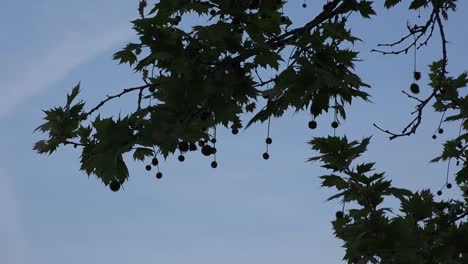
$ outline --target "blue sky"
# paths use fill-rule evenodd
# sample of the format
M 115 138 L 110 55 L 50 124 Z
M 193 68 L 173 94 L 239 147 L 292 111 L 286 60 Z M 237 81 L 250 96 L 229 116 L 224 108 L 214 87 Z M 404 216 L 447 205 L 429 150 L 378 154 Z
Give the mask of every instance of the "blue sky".
M 89 178 L 79 170 L 79 153 L 71 148 L 64 148 L 49 157 L 36 155 L 30 148 L 42 135 L 32 132 L 42 121 L 42 109 L 63 104 L 66 94 L 79 80 L 83 84 L 81 98 L 89 102 L 88 107 L 93 106 L 108 94 L 113 94 L 124 88 L 141 84 L 138 77 L 125 65 L 119 65 L 111 60 L 112 54 L 134 38 L 128 21 L 136 18 L 137 1 L 73 1 L 40 0 L 36 1 L 9 1 L 3 4 L 0 13 L 1 48 L 0 55 L 4 63 L 0 65 L 0 119 L 2 126 L 0 137 L 0 263 L 10 264 L 147 263 L 305 263 L 340 263 L 343 253 L 341 242 L 333 237 L 330 221 L 340 206 L 337 202 L 324 202 L 334 192 L 320 188 L 319 176 L 325 173 L 317 163 L 305 163 L 306 158 L 315 155 L 305 143 L 314 136 L 325 136 L 333 133 L 330 123 L 333 116 L 319 117 L 319 129 L 312 132 L 306 128 L 309 117 L 306 113 L 287 113 L 282 120 L 272 120 L 271 134 L 273 139 L 268 162 L 262 159 L 266 126 L 258 124 L 235 137 L 226 130 L 218 130 L 218 169 L 211 169 L 209 160 L 198 155 L 189 155 L 183 165 L 173 157 L 161 165 L 165 177 L 159 181 L 144 169 L 144 163 L 129 163 L 131 177 L 122 192 L 112 193 L 94 177 Z M 365 158 L 377 162 L 378 171 L 385 171 L 394 184 L 412 189 L 429 188 L 435 190 L 444 184 L 446 165 L 428 163 L 440 152 L 442 140 L 457 135 L 456 126 L 446 126 L 446 133 L 435 141 L 430 138 L 438 123 L 440 115 L 427 112 L 417 136 L 391 141 L 371 126 L 375 122 L 389 128 L 398 129 L 405 125 L 414 104 L 400 92 L 411 84 L 412 56 L 386 57 L 368 52 L 378 43 L 398 39 L 404 31 L 407 19 L 416 20 L 417 14 L 408 14 L 403 7 L 387 12 L 379 8 L 379 18 L 372 20 L 353 19 L 353 32 L 366 42 L 356 44 L 364 61 L 357 63 L 357 70 L 364 80 L 372 85 L 373 104 L 357 102 L 349 108 L 349 117 L 336 132 L 357 140 L 373 134 L 370 148 Z M 468 4 L 460 0 L 458 13 L 451 18 L 446 29 L 449 42 L 449 70 L 457 74 L 467 69 L 467 40 L 466 15 Z M 419 53 L 419 70 L 423 72 L 422 95 L 427 94 L 426 65 L 439 57 L 440 39 L 435 35 L 432 45 Z M 310 1 L 308 9 L 299 8 L 302 2 L 290 1 L 287 7 L 293 21 L 300 26 L 322 6 Z M 103 116 L 133 107 L 135 98 L 131 96 L 107 105 L 102 111 Z M 455 188 L 445 193 L 443 197 L 457 197 L 459 191 Z

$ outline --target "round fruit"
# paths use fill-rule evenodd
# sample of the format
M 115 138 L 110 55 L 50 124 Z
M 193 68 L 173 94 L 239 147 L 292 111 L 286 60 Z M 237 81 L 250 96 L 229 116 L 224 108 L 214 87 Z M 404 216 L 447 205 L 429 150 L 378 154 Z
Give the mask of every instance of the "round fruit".
M 437 195 L 441 196 L 442 195 L 442 191 L 440 189 L 438 192 L 437 190 Z
M 111 191 L 116 192 L 120 189 L 121 185 L 117 180 L 114 180 L 110 182 L 109 187 Z
M 181 150 L 179 151 L 185 152 L 189 150 L 189 144 L 187 142 L 183 141 L 181 142 L 179 142 L 178 147 Z
M 416 83 L 412 83 L 410 87 L 410 91 L 415 94 L 418 94 L 420 91 L 419 87 Z
M 153 93 L 157 90 L 156 89 L 154 86 L 151 86 L 149 89 L 150 92 Z
M 212 154 L 212 147 L 208 145 L 204 145 L 201 150 L 202 154 L 206 156 L 208 156 Z
M 151 169 L 151 165 L 146 165 L 145 169 L 148 171 L 152 170 Z
M 269 154 L 266 152 L 264 153 L 263 154 L 263 158 L 266 160 L 270 159 L 269 158 Z
M 308 127 L 311 129 L 316 129 L 317 127 L 317 122 L 314 120 L 313 120 L 308 123 Z
M 457 145 L 457 147 L 461 149 L 462 147 L 463 149 L 462 142 L 459 142 Z
M 337 121 L 333 121 L 331 124 L 332 128 L 336 129 L 339 125 Z
M 213 143 L 216 143 L 217 142 L 216 138 L 212 138 L 210 141 Z
M 205 145 L 205 141 L 204 140 L 200 140 L 199 142 L 198 140 L 198 144 L 201 148 L 202 147 Z
M 176 21 L 179 22 L 181 21 L 181 16 L 177 15 L 175 18 Z
M 237 135 L 239 131 L 237 128 L 232 128 L 232 132 L 231 130 L 232 134 Z
M 336 214 L 335 213 L 337 219 L 342 219 L 344 217 L 344 213 L 341 211 L 337 211 Z
M 163 175 L 161 172 L 157 172 L 156 174 L 156 178 L 159 179 L 161 179 Z
M 218 165 L 216 161 L 212 161 L 211 163 L 211 167 L 213 168 L 217 168 Z
M 189 145 L 189 150 L 192 151 L 196 151 L 197 149 L 197 147 L 195 143 L 191 142 Z
M 452 187 L 452 184 L 451 183 L 447 183 L 446 187 L 449 189 L 453 188 Z
M 179 161 L 182 162 L 186 159 L 185 158 L 183 155 L 179 155 L 178 158 Z
M 269 136 L 266 140 L 266 144 L 272 144 L 272 140 Z
M 304 8 L 308 7 L 307 6 L 307 4 L 305 3 L 301 6 Z
M 414 79 L 416 80 L 420 80 L 421 78 L 421 73 L 419 72 L 414 72 Z
M 216 11 L 215 10 L 211 10 L 210 13 L 211 16 L 215 16 L 216 15 Z
M 212 154 L 216 154 L 217 150 L 216 148 L 211 148 L 211 152 Z
M 441 128 L 439 128 L 438 133 L 441 134 L 445 131 Z
M 152 159 L 152 164 L 153 166 L 157 166 L 159 163 L 158 159 L 156 157 Z
M 432 138 L 435 139 L 438 137 L 435 135 L 433 135 Z

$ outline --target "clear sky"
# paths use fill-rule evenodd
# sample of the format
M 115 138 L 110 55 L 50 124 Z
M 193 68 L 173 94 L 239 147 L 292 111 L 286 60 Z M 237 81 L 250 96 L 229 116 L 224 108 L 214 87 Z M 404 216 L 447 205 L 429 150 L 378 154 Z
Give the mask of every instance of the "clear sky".
M 65 95 L 80 80 L 82 84 L 82 98 L 92 107 L 108 94 L 113 94 L 124 88 L 140 85 L 141 81 L 128 67 L 111 60 L 112 54 L 134 38 L 129 22 L 137 17 L 137 1 L 86 0 L 78 1 L 38 0 L 34 1 L 4 1 L 0 10 L 0 56 L 2 60 L 0 67 L 0 264 L 163 263 L 167 264 L 184 263 L 224 264 L 245 263 L 340 263 L 343 253 L 340 241 L 334 238 L 330 223 L 340 206 L 338 202 L 324 202 L 334 192 L 320 188 L 319 176 L 326 172 L 316 163 L 305 163 L 306 159 L 315 154 L 305 142 L 316 136 L 332 134 L 332 115 L 319 117 L 319 129 L 312 132 L 306 127 L 310 117 L 305 113 L 287 113 L 282 120 L 272 120 L 271 134 L 273 139 L 268 162 L 262 159 L 266 129 L 265 124 L 257 124 L 236 136 L 223 129 L 218 130 L 218 169 L 211 169 L 209 159 L 191 153 L 182 164 L 174 157 L 160 165 L 165 177 L 159 181 L 144 169 L 144 163 L 129 163 L 130 177 L 123 191 L 114 194 L 93 176 L 89 178 L 79 170 L 79 152 L 71 148 L 63 148 L 51 156 L 39 156 L 31 150 L 33 143 L 44 136 L 31 131 L 43 122 L 41 110 L 64 103 Z M 379 17 L 372 20 L 353 19 L 353 32 L 365 42 L 356 45 L 361 52 L 357 70 L 364 80 L 372 85 L 373 105 L 357 101 L 349 110 L 349 117 L 336 133 L 356 140 L 373 134 L 370 149 L 364 158 L 377 162 L 378 171 L 386 171 L 394 184 L 412 189 L 429 188 L 435 190 L 445 183 L 446 165 L 427 162 L 440 153 L 442 140 L 456 135 L 456 126 L 446 127 L 446 133 L 435 141 L 430 138 L 438 124 L 439 115 L 427 111 L 416 136 L 389 142 L 387 137 L 372 127 L 373 121 L 389 129 L 399 129 L 405 125 L 414 104 L 400 92 L 408 88 L 412 78 L 412 56 L 386 57 L 368 52 L 378 43 L 398 39 L 404 31 L 407 19 L 417 22 L 417 14 L 405 13 L 406 4 L 389 12 L 382 9 L 379 1 Z M 466 70 L 468 31 L 466 26 L 467 2 L 460 0 L 458 13 L 451 17 L 446 29 L 449 42 L 449 70 L 457 74 Z M 321 1 L 308 1 L 308 9 L 301 9 L 302 1 L 290 1 L 286 8 L 296 25 L 301 25 L 321 8 Z M 440 40 L 436 34 L 432 45 L 419 53 L 419 70 L 423 72 L 422 95 L 428 94 L 426 72 L 428 63 L 439 58 Z M 105 106 L 103 115 L 134 107 L 135 96 Z M 458 196 L 458 190 L 454 187 L 444 197 Z

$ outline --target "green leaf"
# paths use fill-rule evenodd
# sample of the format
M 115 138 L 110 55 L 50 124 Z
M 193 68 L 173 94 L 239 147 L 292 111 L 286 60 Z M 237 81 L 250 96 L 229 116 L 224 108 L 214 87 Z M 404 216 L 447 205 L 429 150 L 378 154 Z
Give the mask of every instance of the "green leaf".
M 333 174 L 329 175 L 325 175 L 320 177 L 322 180 L 323 178 L 322 185 L 324 187 L 334 187 L 340 190 L 345 188 L 348 187 L 348 182 L 346 181 L 341 177 L 337 175 Z
M 388 9 L 400 3 L 403 0 L 385 0 L 385 2 L 384 6 Z
M 67 100 L 66 105 L 69 106 L 79 93 L 80 89 L 80 81 L 72 90 L 71 94 L 67 94 Z
M 282 61 L 282 59 L 280 55 L 274 52 L 265 52 L 258 54 L 254 59 L 254 63 L 255 63 L 264 68 L 268 68 L 266 67 L 269 66 L 277 70 L 278 70 L 279 66 L 279 62 L 277 61 Z
M 368 172 L 372 170 L 374 165 L 376 164 L 374 163 L 363 163 L 365 164 L 361 164 L 356 167 L 357 172 L 361 174 L 364 173 Z
M 148 157 L 154 156 L 155 153 L 154 153 L 152 149 L 148 148 L 143 148 L 139 147 L 141 148 L 136 148 L 133 155 L 134 160 L 138 160 L 143 161 Z
M 114 60 L 120 60 L 120 64 L 128 63 L 131 65 L 132 65 L 137 61 L 137 57 L 132 51 L 125 49 L 114 54 L 113 57 Z
M 429 6 L 428 5 L 428 4 L 427 0 L 413 0 L 410 5 L 409 8 L 410 9 L 419 9 L 419 8 L 424 6 L 425 7 Z
M 370 18 L 371 15 L 376 15 L 376 14 L 372 7 L 373 1 L 369 1 L 363 0 L 364 1 L 360 1 L 357 5 L 357 8 L 360 13 L 362 17 L 366 18 Z

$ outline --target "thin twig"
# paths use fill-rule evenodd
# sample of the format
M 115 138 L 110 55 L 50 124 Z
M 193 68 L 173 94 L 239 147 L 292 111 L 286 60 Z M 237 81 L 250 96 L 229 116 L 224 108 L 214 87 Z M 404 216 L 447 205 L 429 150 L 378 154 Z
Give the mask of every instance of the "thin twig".
M 84 114 L 85 119 L 87 117 L 102 107 L 104 104 L 113 99 L 120 97 L 125 94 L 138 90 L 142 91 L 147 88 L 151 86 L 151 84 L 147 84 L 139 87 L 128 88 L 124 89 L 121 93 L 111 96 L 108 95 L 106 99 L 102 101 L 88 112 Z

